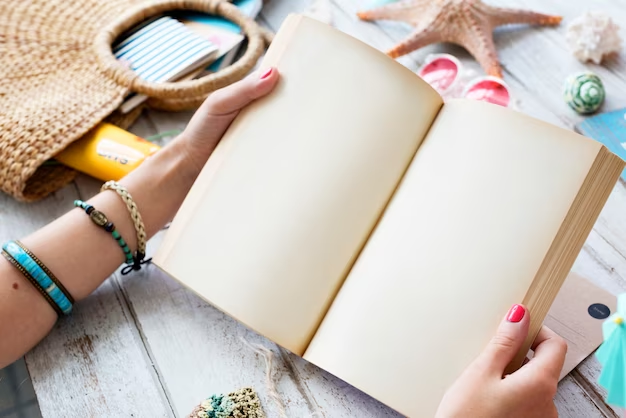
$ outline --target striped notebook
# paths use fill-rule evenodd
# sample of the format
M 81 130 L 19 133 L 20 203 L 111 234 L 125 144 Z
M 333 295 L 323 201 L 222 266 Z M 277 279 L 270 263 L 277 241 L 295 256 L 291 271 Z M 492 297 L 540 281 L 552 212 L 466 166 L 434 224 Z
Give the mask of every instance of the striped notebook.
M 131 69 L 137 73 L 144 80 L 157 83 L 175 80 L 191 72 L 208 64 L 213 60 L 218 49 L 212 42 L 196 34 L 179 21 L 169 16 L 164 16 L 153 21 L 139 29 L 123 40 L 113 48 L 114 55 L 117 59 L 129 63 Z M 134 95 L 126 100 L 122 106 L 122 112 L 126 107 L 129 111 L 147 98 L 141 95 Z

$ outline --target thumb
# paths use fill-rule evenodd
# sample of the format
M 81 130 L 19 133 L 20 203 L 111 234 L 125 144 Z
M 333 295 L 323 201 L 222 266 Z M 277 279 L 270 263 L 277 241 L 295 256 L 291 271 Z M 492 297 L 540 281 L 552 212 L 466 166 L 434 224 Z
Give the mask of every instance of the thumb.
M 500 324 L 495 335 L 490 341 L 477 360 L 481 368 L 489 373 L 497 374 L 501 378 L 507 366 L 513 359 L 522 346 L 524 341 L 527 336 L 529 328 L 530 316 L 525 307 L 517 304 L 512 306 L 506 316 Z
M 184 136 L 192 143 L 211 150 L 215 147 L 229 126 L 241 109 L 253 101 L 266 95 L 273 90 L 279 79 L 278 69 L 272 68 L 254 73 L 237 82 L 210 94 L 201 106 L 195 113 L 186 127 Z
M 273 89 L 279 79 L 278 70 L 270 66 L 270 68 L 253 73 L 247 77 L 235 83 L 216 91 L 210 95 L 201 107 L 199 113 L 205 116 L 230 116 L 234 117 L 238 111 L 256 99 L 266 95 Z

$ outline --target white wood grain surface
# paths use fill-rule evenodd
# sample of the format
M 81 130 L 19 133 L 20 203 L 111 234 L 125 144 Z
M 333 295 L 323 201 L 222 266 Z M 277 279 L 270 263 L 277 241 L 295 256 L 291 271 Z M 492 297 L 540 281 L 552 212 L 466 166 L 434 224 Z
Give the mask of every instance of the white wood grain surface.
M 157 382 L 155 373 L 130 311 L 114 278 L 110 278 L 97 291 L 76 307 L 72 315 L 59 321 L 49 336 L 25 357 L 43 417 L 83 417 L 100 416 L 123 417 L 136 416 L 166 417 L 172 414 L 161 386 Z M 41 202 L 26 204 L 16 202 L 4 194 L 0 194 L 0 241 L 27 235 L 70 210 L 75 199 L 85 197 L 78 193 L 77 183 L 66 187 Z
M 282 349 L 239 324 L 201 300 L 152 266 L 143 273 L 127 277 L 113 276 L 90 297 L 79 305 L 71 318 L 62 320 L 55 329 L 26 359 L 44 417 L 136 417 L 185 416 L 197 402 L 213 393 L 230 391 L 243 386 L 253 386 L 258 392 L 269 417 L 277 416 L 276 409 L 268 397 L 264 382 L 264 362 L 242 342 L 241 338 L 264 345 L 275 353 L 275 374 L 289 417 L 398 417 L 397 413 L 331 375 Z M 517 110 L 570 129 L 582 119 L 568 108 L 561 99 L 561 83 L 569 73 L 587 68 L 601 75 L 607 89 L 607 100 L 603 110 L 613 110 L 626 105 L 626 61 L 624 55 L 611 59 L 606 66 L 582 65 L 567 50 L 564 35 L 567 22 L 589 8 L 607 11 L 619 22 L 626 22 L 626 0 L 597 0 L 591 3 L 580 0 L 490 0 L 492 4 L 514 7 L 532 7 L 539 11 L 566 16 L 560 28 L 533 28 L 521 27 L 498 29 L 495 37 L 507 81 L 513 90 Z M 626 291 L 626 186 L 618 183 L 575 264 L 574 270 L 615 294 Z M 75 198 L 87 198 L 97 192 L 100 183 L 81 176 L 72 184 L 44 201 L 34 204 L 19 204 L 0 194 L 0 240 L 24 236 L 70 209 Z M 603 390 L 596 384 L 600 366 L 590 357 L 560 383 L 556 401 L 561 417 L 616 417 L 624 413 L 603 404 Z M 388 22 L 364 23 L 356 19 L 355 12 L 368 6 L 368 0 L 332 0 L 334 26 L 384 51 L 411 31 L 406 25 Z M 133 131 L 144 137 L 160 132 L 184 128 L 192 113 L 171 114 L 149 111 L 134 125 Z M 304 11 L 311 0 L 270 0 L 265 6 L 260 21 L 276 31 L 288 13 Z M 462 48 L 449 45 L 432 45 L 400 59 L 401 63 L 415 70 L 429 53 L 448 52 L 457 55 L 468 68 L 479 73 L 479 67 Z M 149 245 L 151 251 L 160 240 L 157 236 Z

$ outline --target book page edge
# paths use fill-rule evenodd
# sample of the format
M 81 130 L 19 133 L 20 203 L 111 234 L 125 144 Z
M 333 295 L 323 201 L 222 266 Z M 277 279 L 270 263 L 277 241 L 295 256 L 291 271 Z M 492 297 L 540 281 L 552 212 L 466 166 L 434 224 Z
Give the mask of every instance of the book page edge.
M 521 367 L 532 344 L 542 328 L 544 320 L 552 304 L 569 273 L 585 242 L 620 176 L 625 164 L 623 160 L 611 152 L 604 146 L 598 143 L 599 149 L 592 165 L 558 231 L 543 261 L 524 298 L 523 303 L 532 314 L 528 335 L 521 349 L 507 368 L 505 374 L 510 374 Z M 578 228 L 574 227 L 583 224 Z

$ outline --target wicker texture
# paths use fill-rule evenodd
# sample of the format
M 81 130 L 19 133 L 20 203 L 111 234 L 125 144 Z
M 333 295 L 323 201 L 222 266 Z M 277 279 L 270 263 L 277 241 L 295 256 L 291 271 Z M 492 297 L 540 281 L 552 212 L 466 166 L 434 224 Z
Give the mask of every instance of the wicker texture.
M 62 166 L 41 165 L 114 112 L 129 92 L 134 91 L 155 98 L 148 103 L 163 109 L 180 110 L 197 106 L 210 92 L 239 80 L 253 68 L 271 36 L 226 0 L 1 0 L 0 5 L 0 190 L 26 201 L 36 200 L 63 186 L 73 178 L 75 172 Z M 138 78 L 136 74 L 116 61 L 111 52 L 111 44 L 126 30 L 148 18 L 175 9 L 197 10 L 221 15 L 241 26 L 249 41 L 247 50 L 240 60 L 224 70 L 201 79 L 176 83 L 152 84 Z M 110 119 L 126 125 L 137 116 L 136 112 L 125 117 L 116 114 Z

